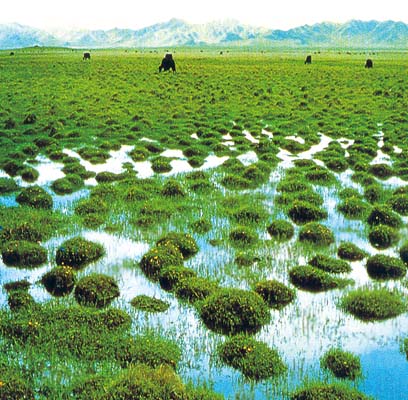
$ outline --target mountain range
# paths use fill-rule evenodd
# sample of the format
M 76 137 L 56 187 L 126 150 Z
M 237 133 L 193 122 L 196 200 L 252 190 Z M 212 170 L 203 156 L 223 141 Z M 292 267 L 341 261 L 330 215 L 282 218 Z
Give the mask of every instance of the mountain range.
M 155 24 L 138 30 L 126 29 L 94 30 L 62 30 L 46 31 L 15 23 L 0 25 L 0 49 L 13 49 L 34 46 L 51 46 L 81 48 L 151 47 L 188 46 L 196 46 L 215 45 L 219 46 L 248 45 L 261 45 L 279 47 L 283 46 L 296 47 L 332 47 L 372 49 L 377 48 L 406 48 L 408 43 L 408 24 L 392 21 L 366 21 L 354 20 L 344 23 L 333 23 L 325 22 L 312 25 L 306 25 L 287 30 L 276 30 L 245 25 L 235 21 L 212 22 L 205 24 L 191 24 L 178 19 L 172 19 L 167 22 Z

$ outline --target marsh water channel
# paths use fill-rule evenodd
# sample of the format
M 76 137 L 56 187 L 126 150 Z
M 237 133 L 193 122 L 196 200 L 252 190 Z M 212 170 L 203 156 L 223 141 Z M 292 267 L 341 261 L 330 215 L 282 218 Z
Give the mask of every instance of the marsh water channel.
M 288 367 L 288 372 L 282 377 L 254 383 L 246 381 L 239 372 L 221 365 L 215 356 L 215 349 L 225 338 L 208 330 L 200 320 L 192 306 L 179 302 L 173 294 L 163 291 L 157 283 L 149 281 L 138 267 L 138 262 L 153 244 L 137 234 L 127 235 L 74 227 L 70 236 L 54 237 L 42 245 L 49 251 L 48 263 L 38 268 L 30 270 L 9 267 L 0 262 L 0 284 L 27 278 L 32 284 L 30 292 L 37 301 L 49 301 L 51 297 L 39 282 L 40 277 L 55 265 L 55 251 L 62 242 L 71 236 L 80 235 L 89 240 L 103 244 L 107 253 L 103 258 L 80 271 L 79 277 L 97 271 L 112 276 L 118 281 L 121 295 L 113 304 L 127 310 L 133 318 L 133 329 L 137 332 L 146 327 L 152 328 L 175 340 L 182 349 L 182 359 L 179 372 L 183 379 L 208 384 L 229 399 L 283 399 L 306 379 L 336 381 L 321 370 L 319 360 L 330 347 L 339 347 L 358 355 L 362 362 L 363 377 L 354 384 L 359 390 L 378 399 L 408 399 L 408 363 L 401 349 L 402 342 L 408 333 L 408 313 L 380 322 L 362 322 L 338 308 L 339 299 L 353 288 L 378 286 L 367 274 L 364 260 L 351 262 L 352 271 L 344 276 L 355 281 L 353 286 L 319 293 L 297 290 L 295 301 L 279 311 L 271 310 L 271 321 L 254 336 L 277 350 Z M 293 265 L 304 265 L 317 251 L 298 244 L 296 234 L 290 241 L 283 243 L 274 242 L 266 233 L 259 233 L 265 244 L 258 252 L 259 261 L 248 267 L 235 266 L 236 249 L 227 243 L 220 246 L 210 245 L 209 240 L 217 237 L 217 226 L 223 226 L 229 222 L 220 220 L 213 223 L 214 229 L 203 235 L 193 234 L 200 248 L 199 253 L 184 263 L 200 275 L 218 280 L 222 286 L 250 289 L 254 279 L 276 279 L 290 286 L 288 271 Z M 380 251 L 371 246 L 367 239 L 367 229 L 363 221 L 347 219 L 335 209 L 339 199 L 336 187 L 314 186 L 314 190 L 322 196 L 329 217 L 324 222 L 334 233 L 336 245 L 343 241 L 353 242 L 371 255 L 380 253 L 398 257 L 398 246 Z M 320 143 L 301 153 L 294 154 L 282 149 L 276 156 L 281 160 L 270 176 L 269 182 L 256 190 L 266 195 L 265 207 L 274 218 L 287 218 L 283 213 L 275 210 L 274 201 L 277 185 L 295 159 L 314 159 L 314 155 L 328 146 L 332 139 L 320 133 Z M 68 215 L 72 214 L 76 201 L 89 195 L 89 188 L 97 184 L 96 179 L 89 179 L 84 189 L 67 196 L 56 196 L 49 187 L 53 181 L 64 176 L 62 165 L 39 155 L 35 167 L 40 174 L 36 183 L 53 195 L 54 207 Z M 111 158 L 104 164 L 94 165 L 84 160 L 74 150 L 64 149 L 67 155 L 77 158 L 88 171 L 121 173 L 124 163 L 130 163 L 140 179 L 154 176 L 150 162 L 135 162 L 128 156 L 131 146 L 123 146 L 119 151 L 111 151 Z M 140 293 L 167 301 L 171 307 L 164 313 L 151 314 L 132 309 L 128 301 Z M 180 150 L 168 149 L 160 155 L 171 158 L 172 171 L 161 175 L 174 177 L 193 170 Z M 362 186 L 351 180 L 352 170 L 334 174 L 343 187 L 352 187 L 362 193 Z M 210 155 L 200 169 L 217 173 L 217 167 L 229 158 Z M 389 157 L 381 151 L 383 140 L 382 131 L 372 135 L 378 139 L 378 154 L 372 163 L 389 163 Z M 394 288 L 408 296 L 408 288 L 399 280 L 382 282 L 381 287 Z M 394 188 L 406 185 L 405 181 L 394 177 L 380 182 L 385 188 Z M 256 153 L 249 152 L 237 156 L 245 166 L 257 161 Z M 15 194 L 0 196 L 0 205 L 16 207 Z M 345 138 L 337 140 L 345 151 L 353 142 Z M 223 145 L 234 148 L 233 139 L 226 134 Z M 5 290 L 0 292 L 0 303 L 4 306 L 8 305 Z M 407 218 L 404 218 L 404 228 L 400 231 L 403 239 L 407 234 Z M 335 257 L 336 246 L 332 246 L 324 252 Z M 244 136 L 251 142 L 258 140 L 245 131 Z M 20 187 L 30 185 L 20 179 L 15 178 Z M 301 141 L 302 137 L 292 136 L 288 140 Z M 1 171 L 0 176 L 9 176 Z

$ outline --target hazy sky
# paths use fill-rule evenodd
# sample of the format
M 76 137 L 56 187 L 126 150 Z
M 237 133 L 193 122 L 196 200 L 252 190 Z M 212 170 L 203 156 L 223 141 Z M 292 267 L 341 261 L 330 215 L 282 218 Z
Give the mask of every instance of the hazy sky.
M 275 29 L 286 29 L 305 24 L 311 24 L 324 21 L 337 22 L 344 22 L 351 19 L 372 20 L 392 20 L 408 22 L 408 8 L 405 0 L 283 0 L 204 0 L 198 1 L 188 0 L 75 0 L 1 0 L 0 24 L 15 22 L 39 28 L 83 28 L 88 29 L 131 28 L 135 29 L 151 25 L 158 22 L 164 22 L 172 18 L 179 18 L 191 23 L 199 23 L 229 19 L 235 19 L 243 23 Z

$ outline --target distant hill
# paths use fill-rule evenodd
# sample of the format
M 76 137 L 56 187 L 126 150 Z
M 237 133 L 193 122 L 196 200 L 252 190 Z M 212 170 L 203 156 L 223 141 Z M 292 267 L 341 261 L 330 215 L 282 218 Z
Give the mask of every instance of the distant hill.
M 122 29 L 66 31 L 49 32 L 17 24 L 0 25 L 0 49 L 10 49 L 33 46 L 59 46 L 83 48 L 143 47 L 191 46 L 208 45 L 247 45 L 259 43 L 272 46 L 317 47 L 383 48 L 406 48 L 408 43 L 408 25 L 401 22 L 387 21 L 383 22 L 375 21 L 363 21 L 353 20 L 343 24 L 329 23 L 325 22 L 312 25 L 306 25 L 287 30 L 274 30 L 243 25 L 236 21 L 215 22 L 204 24 L 190 24 L 184 21 L 172 18 L 170 21 L 153 25 L 139 30 Z

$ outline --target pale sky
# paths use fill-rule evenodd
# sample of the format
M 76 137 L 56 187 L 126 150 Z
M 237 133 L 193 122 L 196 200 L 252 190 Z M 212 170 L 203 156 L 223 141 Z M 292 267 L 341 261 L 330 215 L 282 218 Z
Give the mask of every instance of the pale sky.
M 160 22 L 165 22 L 172 18 L 178 18 L 190 23 L 202 23 L 230 19 L 234 19 L 244 24 L 275 29 L 289 29 L 297 26 L 325 21 L 332 22 L 345 22 L 352 19 L 369 20 L 373 19 L 381 21 L 388 20 L 402 21 L 408 23 L 408 7 L 405 0 L 280 0 L 198 0 L 149 0 L 145 1 L 129 0 L 1 0 L 0 24 L 16 22 L 21 24 L 43 29 L 58 28 L 72 28 L 95 29 L 124 28 L 138 29 Z

